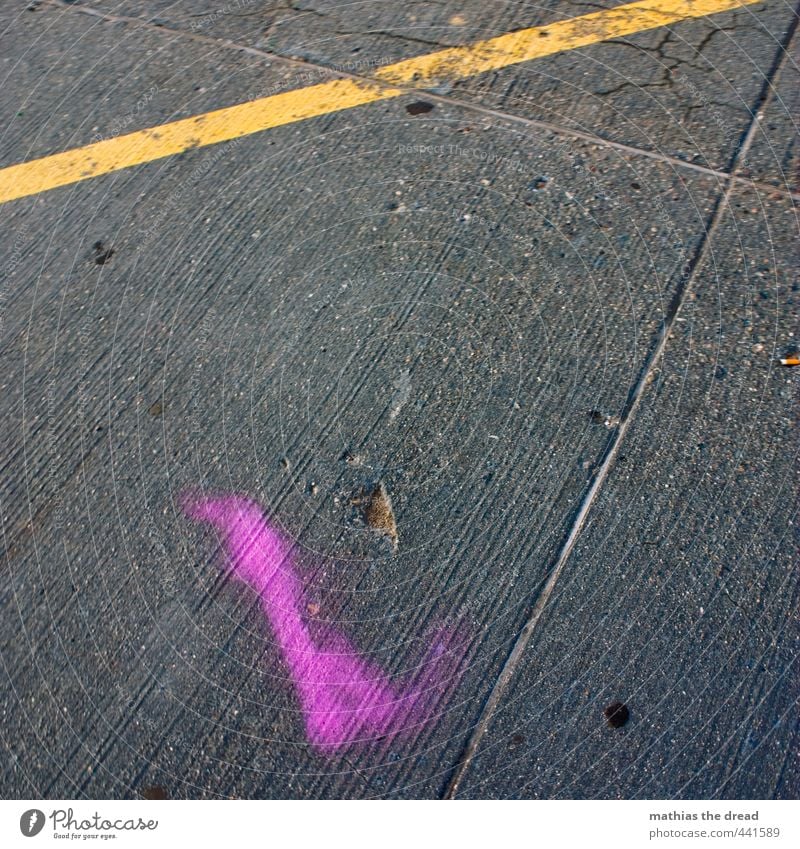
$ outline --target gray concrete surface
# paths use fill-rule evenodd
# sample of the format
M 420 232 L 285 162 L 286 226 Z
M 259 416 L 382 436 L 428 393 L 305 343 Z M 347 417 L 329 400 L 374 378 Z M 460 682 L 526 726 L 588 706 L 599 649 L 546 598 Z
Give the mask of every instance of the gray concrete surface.
M 795 16 L 794 4 L 783 0 L 774 0 L 603 43 L 586 50 L 571 51 L 454 84 L 445 81 L 434 89 L 457 100 L 533 121 L 543 121 L 714 168 L 727 168 L 748 125 L 786 30 Z M 559 0 L 537 3 L 501 1 L 487 5 L 479 1 L 434 3 L 414 2 L 398 4 L 368 0 L 344 3 L 333 0 L 221 3 L 209 0 L 199 4 L 188 0 L 78 0 L 80 5 L 149 22 L 164 28 L 186 31 L 201 39 L 213 36 L 344 72 L 367 75 L 377 67 L 443 47 L 469 43 L 526 27 L 538 26 L 620 5 L 612 0 L 587 3 Z
M 654 106 L 647 80 L 659 70 L 650 50 L 620 67 L 617 45 L 601 45 L 482 78 L 438 94 L 425 114 L 409 114 L 414 95 L 288 126 L 10 203 L 3 208 L 3 419 L 2 732 L 8 752 L 0 776 L 3 797 L 438 797 L 446 794 L 495 686 L 611 446 L 678 299 L 682 310 L 569 561 L 459 784 L 461 796 L 797 797 L 799 764 L 783 751 L 797 751 L 796 418 L 797 372 L 775 364 L 798 341 L 792 61 L 784 64 L 739 174 L 773 186 L 757 189 L 740 182 L 725 215 L 714 217 L 728 178 L 682 166 L 673 156 L 724 170 L 747 130 L 792 19 L 790 6 L 767 2 L 752 11 L 674 27 L 689 65 L 698 49 L 728 80 L 731 106 L 720 124 L 679 89 L 668 93 L 696 123 L 681 136 L 670 104 Z M 216 4 L 116 2 L 23 4 L 5 12 L 3 165 L 133 129 L 319 81 L 350 60 L 394 59 L 552 19 L 555 8 L 500 4 L 489 22 L 472 6 L 371 4 L 369 18 L 344 3 L 291 11 L 262 4 L 217 15 Z M 216 536 L 185 521 L 176 503 L 184 488 L 252 493 L 296 542 L 311 601 L 378 663 L 399 676 L 413 663 L 432 623 L 461 623 L 469 652 L 466 668 L 437 719 L 403 742 L 326 759 L 307 747 L 293 690 L 263 616 L 246 589 L 223 578 Z M 399 530 L 398 551 L 366 527 L 353 498 L 378 479 L 391 493 Z M 591 96 L 574 92 L 598 62 L 634 83 L 598 105 L 596 72 Z M 604 728 L 602 709 L 614 697 L 630 704 L 631 720 L 622 730 Z M 720 80 L 698 71 L 695 94 L 719 100 Z M 520 122 L 522 117 L 580 127 L 591 139 Z M 313 65 L 286 61 L 298 41 L 314 45 Z M 543 90 L 565 105 L 542 114 Z M 643 147 L 643 153 L 608 146 L 607 140 Z M 659 45 L 656 32 L 634 38 Z
M 616 798 L 795 798 L 800 776 L 797 715 L 798 639 L 796 378 L 775 360 L 798 336 L 796 247 L 797 213 L 791 204 L 744 190 L 737 194 L 715 240 L 714 256 L 682 312 L 659 372 L 648 388 L 640 412 L 537 635 L 529 645 L 523 665 L 466 780 L 462 795 Z M 618 698 L 628 705 L 632 717 L 622 729 L 606 727 L 603 707 Z
M 800 43 L 796 37 L 788 47 L 785 62 L 774 84 L 774 96 L 758 121 L 753 143 L 741 170 L 742 174 L 765 183 L 796 192 L 800 182 L 800 163 L 798 159 L 798 124 L 800 113 Z

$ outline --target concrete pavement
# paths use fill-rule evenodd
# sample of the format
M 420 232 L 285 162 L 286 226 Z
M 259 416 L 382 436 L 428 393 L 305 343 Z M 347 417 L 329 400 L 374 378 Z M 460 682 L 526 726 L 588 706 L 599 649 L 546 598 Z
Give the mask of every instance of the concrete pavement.
M 7 797 L 797 797 L 796 371 L 778 363 L 797 343 L 796 19 L 791 5 L 769 1 L 586 47 L 232 139 L 10 201 L 3 206 L 3 581 L 3 794 Z M 115 2 L 29 3 L 4 12 L 3 167 L 136 131 L 379 68 L 415 56 L 597 11 L 597 4 L 498 4 L 490 19 L 475 5 L 204 4 Z M 390 676 L 406 677 L 438 623 L 459 628 L 466 656 L 435 716 L 400 740 L 323 755 L 308 745 L 292 679 L 254 595 L 221 571 L 220 539 L 181 514 L 180 494 L 197 490 L 248 492 L 295 544 L 308 618 L 336 626 Z M 398 549 L 367 522 L 363 497 L 381 482 L 392 501 Z M 612 730 L 602 712 L 615 699 L 630 707 L 626 726 Z

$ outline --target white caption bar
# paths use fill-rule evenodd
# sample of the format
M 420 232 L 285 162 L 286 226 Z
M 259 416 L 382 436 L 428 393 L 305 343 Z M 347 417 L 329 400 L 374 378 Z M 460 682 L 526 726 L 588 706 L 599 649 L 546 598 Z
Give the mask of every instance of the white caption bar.
M 675 802 L 665 801 L 550 801 L 362 802 L 328 801 L 0 801 L 0 845 L 34 847 L 86 843 L 147 849 L 182 846 L 221 846 L 226 849 L 255 846 L 301 849 L 380 849 L 407 848 L 410 841 L 422 846 L 538 847 L 574 845 L 603 849 L 702 847 L 800 847 L 800 802 L 754 801 Z

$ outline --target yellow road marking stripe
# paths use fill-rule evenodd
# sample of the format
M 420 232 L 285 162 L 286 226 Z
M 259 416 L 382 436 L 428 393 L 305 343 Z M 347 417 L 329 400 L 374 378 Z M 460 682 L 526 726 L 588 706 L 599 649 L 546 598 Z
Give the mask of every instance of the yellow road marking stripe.
M 442 79 L 461 79 L 538 58 L 578 48 L 606 40 L 661 27 L 687 19 L 705 16 L 749 5 L 759 0 L 644 0 L 542 26 L 513 32 L 464 47 L 451 48 L 379 68 L 375 74 L 376 78 L 395 84 L 423 85 Z
M 368 103 L 379 99 L 401 95 L 403 90 L 345 79 L 332 81 L 263 98 L 105 140 L 0 170 L 0 203 L 187 151 L 194 148 L 211 145 L 286 124 Z
M 446 80 L 457 80 L 583 46 L 749 5 L 761 0 L 642 0 L 636 2 L 543 26 L 517 31 L 462 47 L 450 48 L 381 67 L 375 73 L 376 82 L 347 79 L 338 79 L 228 107 L 0 169 L 0 203 L 27 196 L 196 148 L 215 144 L 271 128 L 408 93 L 397 85 L 421 87 Z

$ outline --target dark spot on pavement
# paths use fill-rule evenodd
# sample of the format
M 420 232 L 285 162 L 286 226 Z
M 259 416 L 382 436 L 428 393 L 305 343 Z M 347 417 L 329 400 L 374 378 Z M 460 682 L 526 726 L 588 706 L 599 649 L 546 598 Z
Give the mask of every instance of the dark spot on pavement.
M 359 466 L 363 464 L 363 459 L 360 455 L 354 454 L 349 450 L 345 450 L 341 456 L 340 459 L 350 466 Z
M 94 260 L 97 265 L 104 265 L 114 254 L 114 249 L 105 247 L 102 241 L 98 240 L 93 244 Z
M 169 799 L 169 795 L 167 791 L 164 787 L 157 785 L 148 785 L 143 787 L 140 794 L 144 800 L 164 800 Z
M 545 188 L 550 178 L 542 175 L 535 178 L 530 184 L 529 188 L 534 191 L 539 191 Z
M 590 411 L 589 415 L 591 420 L 595 424 L 602 424 L 609 429 L 614 429 L 620 424 L 620 420 L 618 416 L 611 414 L 607 414 L 600 410 L 595 409 Z
M 715 373 L 715 378 L 718 380 L 722 380 L 726 377 L 727 373 L 727 369 L 722 366 L 717 366 Z
M 635 191 L 639 191 L 641 189 L 641 185 L 638 182 L 634 181 L 635 182 L 631 182 L 631 188 L 635 190 Z
M 406 105 L 406 111 L 413 116 L 424 114 L 431 112 L 434 108 L 434 104 L 426 101 L 417 101 Z
M 512 736 L 511 741 L 512 745 L 516 747 L 525 742 L 525 737 L 521 733 L 517 733 Z
M 607 706 L 604 710 L 604 715 L 609 726 L 613 728 L 621 728 L 628 722 L 630 714 L 627 706 L 623 703 L 619 701 L 614 701 Z
M 162 416 L 163 412 L 163 405 L 161 401 L 156 401 L 148 407 L 148 411 L 150 415 L 157 418 Z

